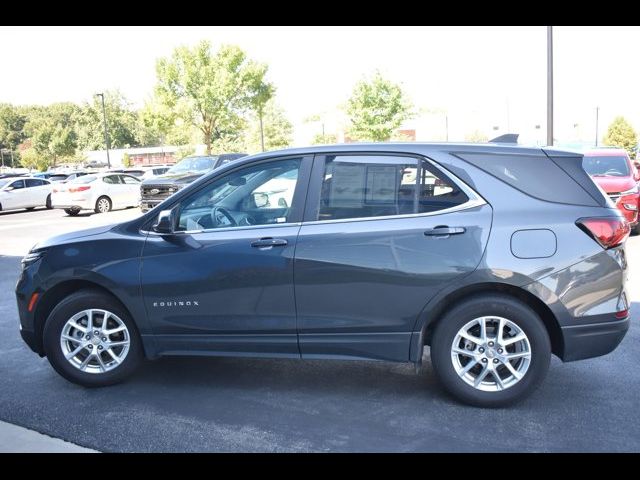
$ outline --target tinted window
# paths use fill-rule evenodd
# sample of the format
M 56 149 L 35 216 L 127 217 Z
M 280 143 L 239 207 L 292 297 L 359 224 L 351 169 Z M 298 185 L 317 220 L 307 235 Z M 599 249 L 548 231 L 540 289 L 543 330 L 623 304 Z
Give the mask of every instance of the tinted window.
M 42 180 L 38 179 L 26 179 L 26 184 L 27 188 L 32 187 L 37 187 L 42 186 L 43 182 Z
M 123 182 L 120 180 L 120 176 L 116 175 L 111 175 L 103 177 L 103 182 L 109 184 L 119 184 Z
M 134 184 L 138 185 L 141 183 L 140 182 L 137 178 L 127 175 L 123 175 L 122 178 L 123 179 L 125 184 Z
M 181 174 L 193 172 L 195 173 L 208 171 L 214 168 L 218 159 L 217 155 L 212 157 L 189 157 L 185 158 L 169 169 L 169 173 L 176 174 Z
M 519 190 L 533 197 L 550 202 L 586 205 L 593 205 L 598 203 L 575 181 L 551 160 L 544 155 L 511 155 L 476 153 L 462 153 L 457 156 Z
M 66 179 L 67 177 L 67 175 L 52 175 L 49 177 L 51 181 L 62 181 Z
M 289 222 L 291 214 L 301 161 L 300 159 L 289 159 L 265 163 L 248 167 L 232 172 L 213 182 L 184 200 L 181 204 L 178 229 L 183 230 L 198 230 L 227 227 L 276 224 Z
M 453 207 L 467 202 L 468 198 L 456 185 L 434 169 L 427 161 L 404 157 L 378 156 L 332 156 L 327 158 L 322 186 L 318 219 L 325 220 L 374 217 L 433 212 Z
M 14 181 L 10 186 L 14 188 L 14 189 L 18 189 L 25 188 L 24 180 L 17 180 L 19 181 Z
M 609 176 L 618 177 L 629 176 L 629 164 L 627 158 L 623 156 L 590 155 L 583 158 L 583 167 L 589 175 L 603 177 Z

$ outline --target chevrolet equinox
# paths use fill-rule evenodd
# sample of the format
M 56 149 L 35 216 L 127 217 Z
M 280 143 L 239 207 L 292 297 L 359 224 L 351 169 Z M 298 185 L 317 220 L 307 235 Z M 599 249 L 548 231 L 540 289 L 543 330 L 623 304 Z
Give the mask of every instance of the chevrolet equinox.
M 57 236 L 36 244 L 25 257 L 16 290 L 22 337 L 34 352 L 47 357 L 54 369 L 68 380 L 86 386 L 106 386 L 128 377 L 144 357 L 187 355 L 380 360 L 420 364 L 427 345 L 435 374 L 447 391 L 466 403 L 487 407 L 504 405 L 528 396 L 544 379 L 552 354 L 567 362 L 611 353 L 624 337 L 629 325 L 629 305 L 624 287 L 627 268 L 624 245 L 630 226 L 583 169 L 581 154 L 556 150 L 492 144 L 356 144 L 295 149 L 259 154 L 232 162 L 193 182 L 136 220 Z

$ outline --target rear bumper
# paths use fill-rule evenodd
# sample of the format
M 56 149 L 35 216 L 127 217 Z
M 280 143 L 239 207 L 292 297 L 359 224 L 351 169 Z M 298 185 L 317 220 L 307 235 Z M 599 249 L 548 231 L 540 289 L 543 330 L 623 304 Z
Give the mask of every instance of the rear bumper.
M 562 360 L 566 362 L 601 356 L 612 352 L 621 342 L 628 330 L 630 325 L 630 317 L 620 320 L 616 319 L 608 321 L 583 325 L 578 325 L 566 326 L 561 328 L 564 345 Z

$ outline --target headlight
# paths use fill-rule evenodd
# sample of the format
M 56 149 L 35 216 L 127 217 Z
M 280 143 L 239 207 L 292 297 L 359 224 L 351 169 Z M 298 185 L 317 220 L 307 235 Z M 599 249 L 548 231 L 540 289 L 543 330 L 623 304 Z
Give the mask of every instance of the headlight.
M 40 259 L 44 256 L 46 251 L 44 250 L 39 250 L 41 251 L 29 252 L 21 261 L 22 267 L 25 268 L 34 263 Z

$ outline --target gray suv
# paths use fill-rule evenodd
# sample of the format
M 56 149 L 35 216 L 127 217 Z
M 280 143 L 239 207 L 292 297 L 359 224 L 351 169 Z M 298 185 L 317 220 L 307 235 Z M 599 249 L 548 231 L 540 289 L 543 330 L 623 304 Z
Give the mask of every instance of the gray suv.
M 629 305 L 624 287 L 627 268 L 624 245 L 630 228 L 616 208 L 583 170 L 581 154 L 508 145 L 408 144 L 351 144 L 269 152 L 236 160 L 195 181 L 141 217 L 125 223 L 57 236 L 37 244 L 24 259 L 17 290 L 22 337 L 35 352 L 48 358 L 53 367 L 68 380 L 87 386 L 103 386 L 125 379 L 144 357 L 188 355 L 380 360 L 420 364 L 428 346 L 433 368 L 445 389 L 463 402 L 483 406 L 501 406 L 525 397 L 545 378 L 552 353 L 566 362 L 603 355 L 615 349 L 629 328 Z

